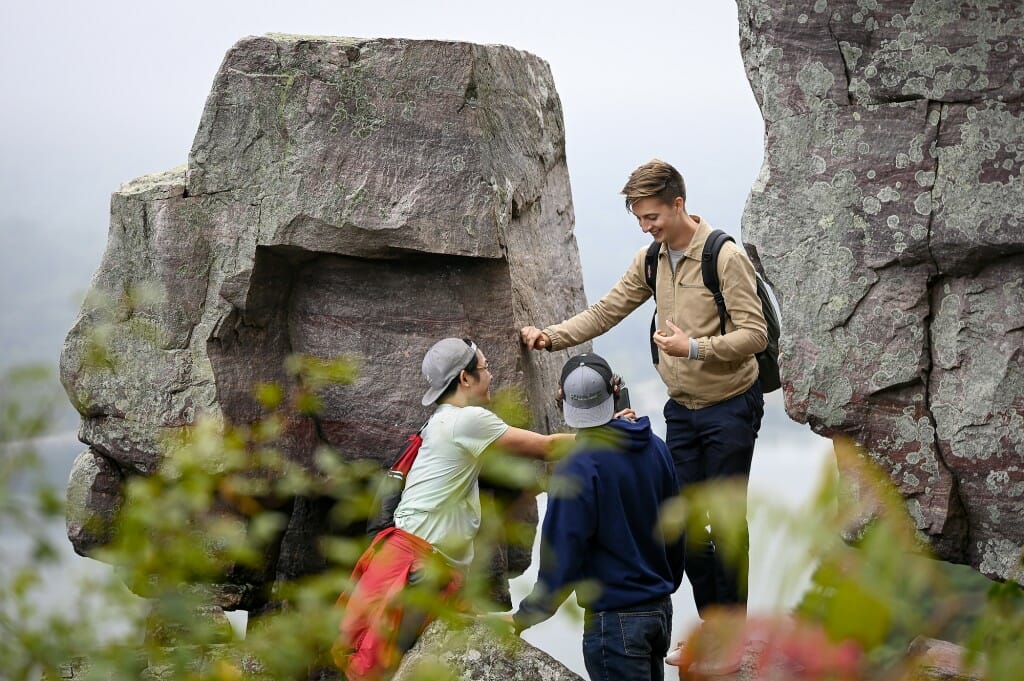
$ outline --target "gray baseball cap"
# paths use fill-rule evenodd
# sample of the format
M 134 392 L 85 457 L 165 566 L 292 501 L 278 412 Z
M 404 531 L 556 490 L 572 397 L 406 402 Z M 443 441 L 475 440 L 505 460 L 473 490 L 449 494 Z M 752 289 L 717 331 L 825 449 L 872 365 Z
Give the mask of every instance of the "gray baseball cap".
M 477 346 L 473 342 L 468 343 L 461 338 L 445 338 L 432 346 L 425 355 L 422 364 L 422 372 L 429 386 L 421 401 L 424 406 L 432 405 L 451 382 L 470 362 L 477 352 Z
M 600 426 L 609 422 L 614 414 L 614 397 L 611 368 L 603 358 L 593 353 L 585 353 L 570 358 L 563 368 L 560 383 L 563 393 L 563 413 L 566 424 L 574 428 L 584 428 Z

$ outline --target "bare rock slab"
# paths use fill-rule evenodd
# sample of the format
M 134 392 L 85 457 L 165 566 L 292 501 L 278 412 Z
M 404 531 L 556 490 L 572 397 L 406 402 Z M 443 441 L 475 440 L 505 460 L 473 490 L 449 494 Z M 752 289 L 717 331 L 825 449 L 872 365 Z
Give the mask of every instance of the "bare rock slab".
M 442 621 L 434 621 L 424 632 L 417 644 L 405 655 L 393 681 L 410 681 L 427 678 L 446 678 L 477 681 L 582 681 L 580 677 L 544 652 L 511 635 L 498 636 L 488 625 L 481 622 L 468 622 L 465 627 L 454 627 Z

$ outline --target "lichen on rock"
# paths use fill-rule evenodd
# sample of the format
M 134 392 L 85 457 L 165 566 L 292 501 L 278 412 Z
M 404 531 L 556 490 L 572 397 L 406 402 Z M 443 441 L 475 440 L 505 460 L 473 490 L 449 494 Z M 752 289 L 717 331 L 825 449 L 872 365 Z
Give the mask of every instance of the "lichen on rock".
M 1020 307 L 1024 260 L 1024 54 L 1019 48 L 1024 22 L 1024 6 L 1012 0 L 981 3 L 820 0 L 812 5 L 784 0 L 739 0 L 741 47 L 747 72 L 766 123 L 765 163 L 747 202 L 743 224 L 744 241 L 779 296 L 783 312 L 782 365 L 788 414 L 825 435 L 850 434 L 873 452 L 907 500 L 921 536 L 943 559 L 971 564 L 993 578 L 1021 578 L 1024 519 L 1024 316 Z

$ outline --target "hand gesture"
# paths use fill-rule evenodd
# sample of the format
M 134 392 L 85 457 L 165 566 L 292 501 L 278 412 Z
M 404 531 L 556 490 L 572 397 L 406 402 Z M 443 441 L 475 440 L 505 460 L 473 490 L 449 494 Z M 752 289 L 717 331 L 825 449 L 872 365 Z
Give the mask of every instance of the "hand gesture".
M 670 320 L 666 320 L 666 325 L 672 333 L 671 335 L 667 334 L 660 330 L 656 331 L 652 337 L 654 342 L 662 351 L 671 356 L 678 357 L 688 357 L 690 349 L 690 337 Z

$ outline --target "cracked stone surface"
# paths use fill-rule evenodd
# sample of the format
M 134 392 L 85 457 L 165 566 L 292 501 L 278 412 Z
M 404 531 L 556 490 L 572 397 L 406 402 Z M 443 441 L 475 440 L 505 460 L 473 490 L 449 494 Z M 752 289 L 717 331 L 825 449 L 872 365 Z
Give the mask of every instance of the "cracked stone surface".
M 315 447 L 330 444 L 348 458 L 369 458 L 388 465 L 407 435 L 426 420 L 420 359 L 435 339 L 471 335 L 487 353 L 497 385 L 519 384 L 530 398 L 535 428 L 546 432 L 562 425 L 552 399 L 564 353 L 523 353 L 516 330 L 530 320 L 565 318 L 585 305 L 564 147 L 563 111 L 546 62 L 508 47 L 449 42 L 270 35 L 243 39 L 230 49 L 218 70 L 186 165 L 128 182 L 113 194 L 107 249 L 60 358 L 62 382 L 82 418 L 80 437 L 88 447 L 75 464 L 69 488 L 69 535 L 77 551 L 86 554 L 107 539 L 127 476 L 152 474 L 162 462 L 161 439 L 208 413 L 247 423 L 260 415 L 251 393 L 255 382 L 289 382 L 281 364 L 289 353 L 362 356 L 356 384 L 325 391 L 319 419 L 299 418 L 289 425 L 285 450 L 294 460 L 313 468 Z M 266 581 L 313 572 L 323 563 L 314 543 L 327 520 L 321 501 L 296 499 L 277 563 L 268 566 Z M 512 576 L 527 567 L 529 553 L 512 551 L 504 568 Z M 105 343 L 110 356 L 97 360 L 95 344 Z
M 518 637 L 507 634 L 499 636 L 486 624 L 479 621 L 466 623 L 466 627 L 456 628 L 440 620 L 429 624 L 415 646 L 404 656 L 393 681 L 412 681 L 425 678 L 446 678 L 481 681 L 489 680 L 500 681 L 583 681 L 580 677 L 547 654 L 525 642 Z
M 782 362 L 787 413 L 823 435 L 849 434 L 866 446 L 902 492 L 922 538 L 944 560 L 971 564 L 989 577 L 1022 579 L 1021 550 L 1024 539 L 1024 177 L 1024 5 L 1017 1 L 879 0 L 738 0 L 741 48 L 747 73 L 766 124 L 765 160 L 744 212 L 744 241 L 779 296 L 783 314 Z

